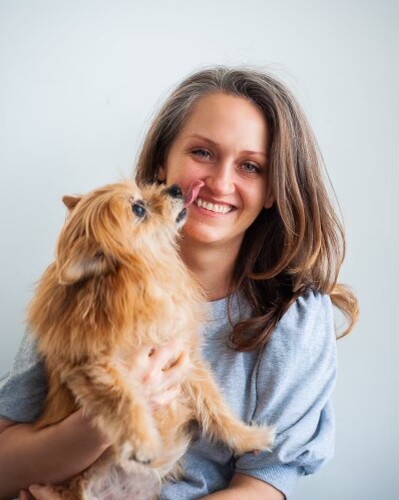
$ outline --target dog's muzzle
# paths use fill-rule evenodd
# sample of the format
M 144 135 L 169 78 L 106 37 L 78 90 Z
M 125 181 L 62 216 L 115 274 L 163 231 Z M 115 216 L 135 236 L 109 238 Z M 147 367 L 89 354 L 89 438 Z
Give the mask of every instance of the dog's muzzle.
M 174 184 L 169 187 L 165 189 L 165 192 L 174 199 L 184 201 L 184 198 L 183 193 L 179 185 L 175 184 Z M 178 223 L 183 222 L 187 215 L 187 209 L 183 208 L 179 213 L 176 219 L 177 224 Z

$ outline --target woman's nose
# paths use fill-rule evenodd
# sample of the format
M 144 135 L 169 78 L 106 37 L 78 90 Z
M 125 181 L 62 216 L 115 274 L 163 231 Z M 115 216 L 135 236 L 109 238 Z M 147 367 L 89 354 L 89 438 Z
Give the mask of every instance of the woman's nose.
M 234 190 L 233 167 L 232 165 L 225 163 L 224 164 L 216 165 L 214 167 L 207 177 L 206 179 L 206 183 L 211 190 L 217 195 L 226 195 L 231 194 Z

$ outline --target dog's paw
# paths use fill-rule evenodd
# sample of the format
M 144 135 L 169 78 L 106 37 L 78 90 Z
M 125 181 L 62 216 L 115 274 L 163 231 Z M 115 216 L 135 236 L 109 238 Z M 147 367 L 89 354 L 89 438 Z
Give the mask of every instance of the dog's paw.
M 271 451 L 272 446 L 275 438 L 275 432 L 273 428 L 266 426 L 246 426 L 242 433 L 234 439 L 232 441 L 234 451 L 239 455 L 249 452 Z
M 125 442 L 122 446 L 120 455 L 121 461 L 125 463 L 129 461 L 134 461 L 146 465 L 150 464 L 159 457 L 161 449 L 161 443 L 160 439 L 158 435 L 154 434 L 151 439 L 142 440 L 140 441 L 137 439 Z

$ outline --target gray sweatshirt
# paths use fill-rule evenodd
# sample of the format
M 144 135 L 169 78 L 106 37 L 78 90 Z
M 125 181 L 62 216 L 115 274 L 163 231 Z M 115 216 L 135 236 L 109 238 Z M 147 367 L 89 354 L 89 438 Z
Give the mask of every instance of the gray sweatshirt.
M 237 416 L 249 423 L 266 423 L 275 427 L 277 435 L 273 450 L 256 455 L 252 453 L 237 457 L 220 443 L 211 443 L 206 437 L 200 436 L 192 443 L 185 457 L 185 475 L 181 481 L 167 484 L 162 493 L 162 500 L 192 500 L 227 487 L 234 472 L 244 473 L 269 483 L 281 491 L 289 498 L 298 478 L 315 472 L 333 455 L 334 441 L 334 420 L 330 399 L 336 377 L 336 344 L 332 306 L 329 296 L 310 291 L 292 305 L 280 321 L 267 347 L 253 352 L 236 352 L 229 346 L 228 337 L 231 331 L 228 312 L 228 300 L 224 299 L 209 303 L 208 320 L 204 327 L 204 355 L 210 364 L 227 402 Z M 43 365 L 29 336 L 25 336 L 10 372 L 0 380 L 0 416 L 17 422 L 32 422 L 41 414 L 46 393 L 46 379 Z M 251 308 L 243 298 L 237 295 L 233 297 L 230 315 L 233 323 L 250 316 Z

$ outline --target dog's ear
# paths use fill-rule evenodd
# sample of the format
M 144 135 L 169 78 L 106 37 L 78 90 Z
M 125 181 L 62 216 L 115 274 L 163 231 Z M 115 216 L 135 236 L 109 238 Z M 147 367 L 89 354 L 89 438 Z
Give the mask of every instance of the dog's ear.
M 88 234 L 86 220 L 77 209 L 70 208 L 72 212 L 65 225 L 58 239 L 56 250 L 56 266 L 59 283 L 63 285 L 71 285 L 88 278 L 105 274 L 115 269 L 115 262 L 105 251 L 93 235 Z
M 62 199 L 63 202 L 68 209 L 69 211 L 73 210 L 82 198 L 81 196 L 74 196 L 65 195 Z
M 115 270 L 119 263 L 118 255 L 123 253 L 127 245 L 126 241 L 119 241 L 120 238 L 125 238 L 124 232 L 120 226 L 119 220 L 108 206 L 102 207 L 97 198 L 90 198 L 87 205 L 97 207 L 99 210 L 85 209 L 81 196 L 64 196 L 63 201 L 69 210 L 70 214 L 58 239 L 56 253 L 56 264 L 59 283 L 63 285 L 72 285 L 85 279 L 106 274 Z M 120 253 L 118 247 L 123 247 Z
M 60 257 L 57 261 L 58 275 L 59 283 L 63 285 L 71 285 L 83 280 L 94 276 L 109 273 L 115 266 L 115 264 L 101 252 L 88 252 L 81 248 L 75 248 L 64 258 Z

